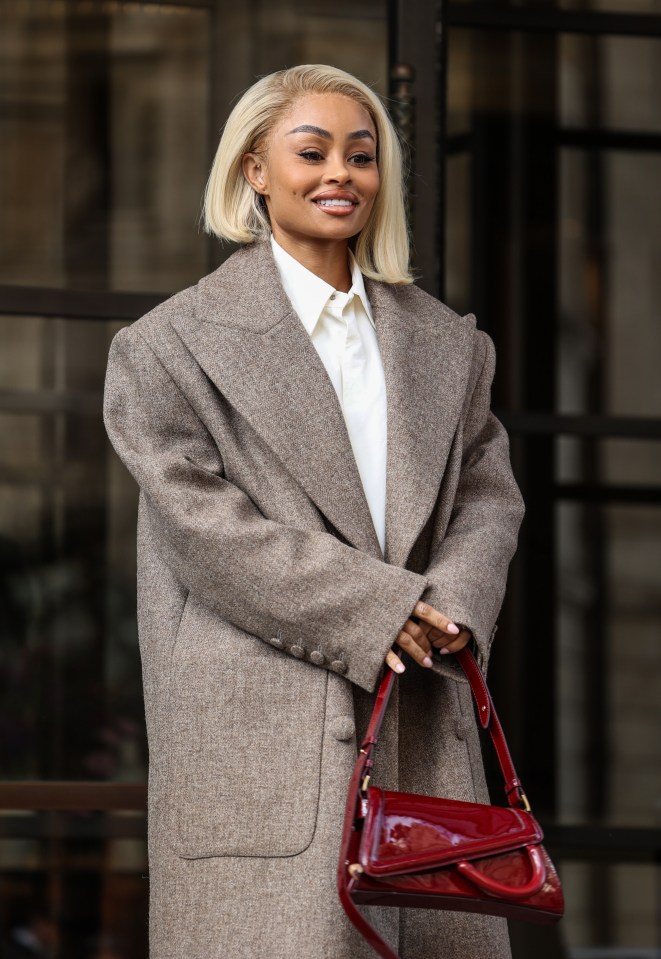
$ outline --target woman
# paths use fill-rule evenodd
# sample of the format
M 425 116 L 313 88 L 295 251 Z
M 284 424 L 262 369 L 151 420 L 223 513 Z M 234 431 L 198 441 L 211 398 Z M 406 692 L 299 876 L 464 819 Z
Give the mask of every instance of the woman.
M 379 99 L 357 79 L 328 66 L 301 66 L 260 79 L 236 105 L 223 133 L 204 199 L 209 230 L 245 245 L 217 270 L 116 336 L 109 360 L 105 416 L 110 439 L 139 484 L 139 621 L 150 754 L 151 952 L 153 959 L 292 959 L 358 959 L 372 954 L 343 917 L 333 881 L 347 785 L 382 664 L 404 673 L 387 717 L 378 758 L 382 785 L 470 800 L 487 798 L 470 694 L 447 655 L 472 641 L 484 668 L 523 509 L 511 472 L 506 434 L 488 410 L 494 347 L 473 323 L 411 285 L 398 142 Z M 486 917 L 384 909 L 376 920 L 404 959 L 498 959 L 509 954 L 504 922 Z

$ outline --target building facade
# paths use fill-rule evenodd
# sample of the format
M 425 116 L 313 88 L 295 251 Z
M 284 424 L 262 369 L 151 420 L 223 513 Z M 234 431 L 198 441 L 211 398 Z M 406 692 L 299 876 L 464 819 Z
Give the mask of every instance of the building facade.
M 493 404 L 511 434 L 514 467 L 528 508 L 491 666 L 492 687 L 523 779 L 562 873 L 568 917 L 558 929 L 511 927 L 515 958 L 646 959 L 660 955 L 661 743 L 661 375 L 661 3 L 657 0 L 461 0 L 255 1 L 241 4 L 227 0 L 5 0 L 0 18 L 0 944 L 27 929 L 65 959 L 142 959 L 146 958 L 145 743 L 134 605 L 136 488 L 106 441 L 100 413 L 107 348 L 116 330 L 212 269 L 232 251 L 203 236 L 199 222 L 202 191 L 222 125 L 238 94 L 259 76 L 300 62 L 331 63 L 358 75 L 385 97 L 410 154 L 409 202 L 419 284 L 461 313 L 472 311 L 497 344 L 498 364 Z

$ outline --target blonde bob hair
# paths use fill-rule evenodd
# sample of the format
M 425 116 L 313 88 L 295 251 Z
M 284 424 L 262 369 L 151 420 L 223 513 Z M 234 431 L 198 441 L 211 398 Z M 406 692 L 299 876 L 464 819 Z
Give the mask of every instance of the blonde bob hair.
M 269 134 L 299 98 L 312 94 L 331 94 L 345 96 L 361 104 L 369 113 L 377 132 L 377 157 L 380 180 L 380 187 L 368 220 L 352 245 L 358 266 L 366 277 L 389 283 L 406 284 L 412 282 L 409 266 L 409 242 L 405 211 L 402 154 L 397 134 L 380 99 L 364 83 L 342 70 L 327 65 L 301 65 L 265 76 L 248 89 L 236 104 L 225 125 L 206 187 L 204 199 L 204 228 L 219 238 L 246 244 L 271 237 L 271 229 L 267 210 L 263 201 L 246 180 L 242 166 L 244 154 L 264 149 Z

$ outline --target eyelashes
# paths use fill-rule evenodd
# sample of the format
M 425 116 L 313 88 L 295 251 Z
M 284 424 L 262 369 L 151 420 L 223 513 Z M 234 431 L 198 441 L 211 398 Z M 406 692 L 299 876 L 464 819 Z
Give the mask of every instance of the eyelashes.
M 375 160 L 377 156 L 364 153 L 360 153 L 349 158 L 349 161 L 356 166 L 366 166 Z M 309 162 L 318 162 L 323 160 L 324 156 L 319 151 L 313 150 L 305 150 L 298 153 L 298 156 Z
M 366 165 L 376 160 L 376 155 L 360 154 L 350 158 L 358 165 Z

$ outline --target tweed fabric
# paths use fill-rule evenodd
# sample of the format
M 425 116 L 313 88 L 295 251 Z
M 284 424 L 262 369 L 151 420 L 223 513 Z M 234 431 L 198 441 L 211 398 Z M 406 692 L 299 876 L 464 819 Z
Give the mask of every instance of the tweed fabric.
M 381 553 L 335 392 L 307 333 L 282 290 L 268 243 L 242 249 L 216 271 L 117 335 L 110 350 L 104 416 L 111 441 L 140 485 L 138 611 L 150 759 L 149 811 L 151 959 L 247 959 L 252 956 L 359 959 L 370 954 L 344 919 L 335 892 L 334 873 L 345 800 L 356 744 L 386 652 L 421 595 L 473 629 L 481 660 L 486 663 L 523 510 L 510 469 L 506 434 L 488 411 L 494 350 L 471 316 L 462 318 L 418 289 L 366 283 L 379 338 L 388 395 L 388 458 L 385 559 Z M 450 665 L 439 658 L 433 670 L 407 669 L 386 717 L 377 759 L 377 780 L 385 786 L 473 800 L 487 796 L 469 692 Z M 507 941 L 501 921 L 435 913 L 399 920 L 398 910 L 371 910 L 404 956 L 507 959 Z

